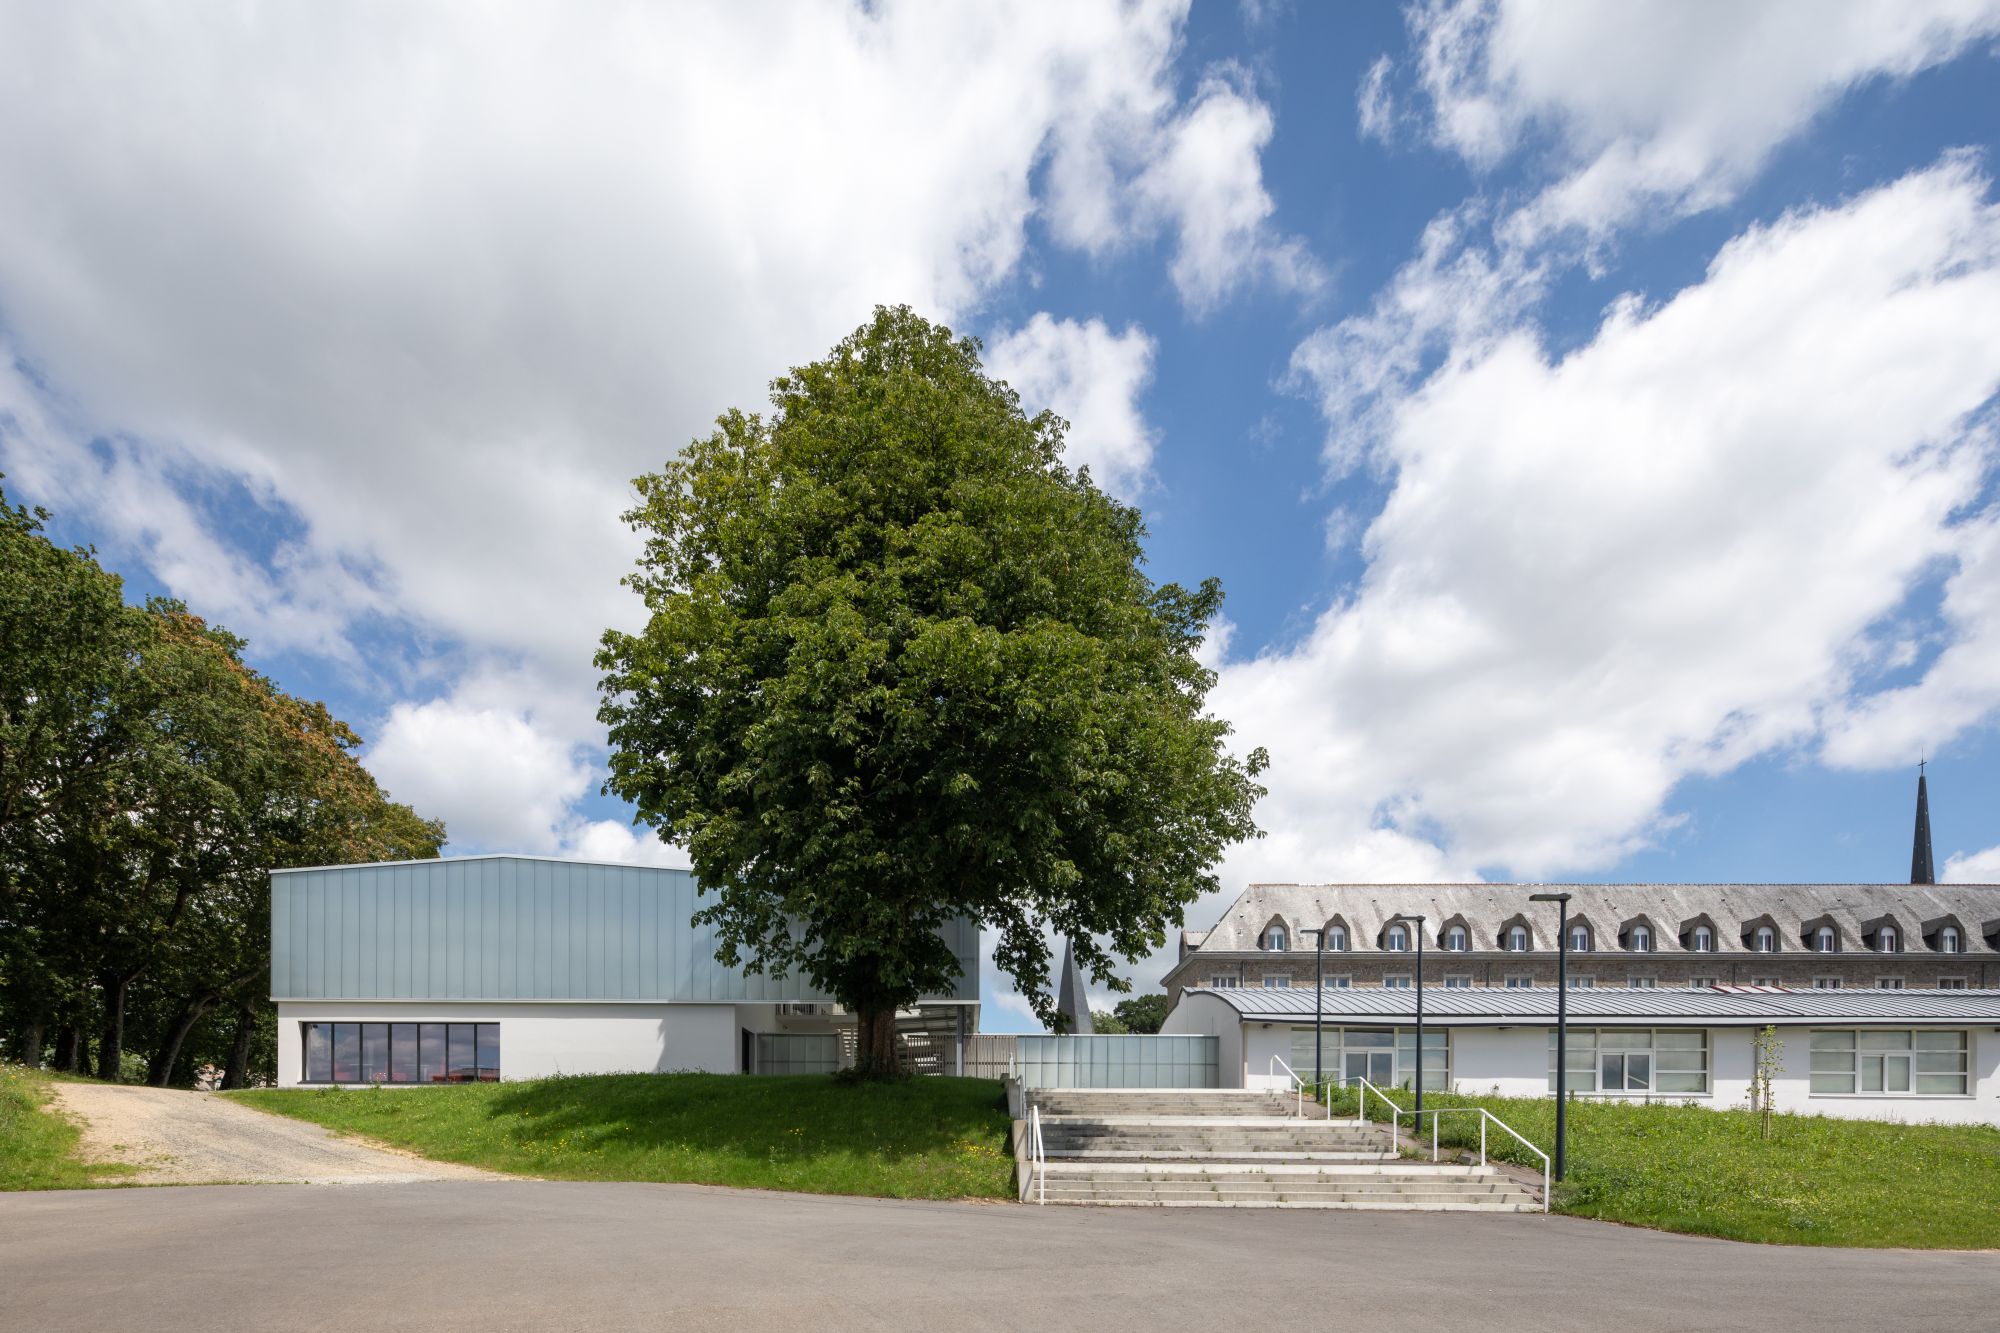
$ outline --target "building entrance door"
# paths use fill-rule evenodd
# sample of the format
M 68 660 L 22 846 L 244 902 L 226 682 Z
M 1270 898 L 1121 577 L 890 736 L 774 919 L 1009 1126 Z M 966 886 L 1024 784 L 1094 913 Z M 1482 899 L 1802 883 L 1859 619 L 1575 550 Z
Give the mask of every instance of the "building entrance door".
M 1344 1052 L 1344 1078 L 1348 1083 L 1364 1077 L 1377 1087 L 1386 1089 L 1394 1085 L 1394 1050 L 1356 1050 L 1350 1049 Z

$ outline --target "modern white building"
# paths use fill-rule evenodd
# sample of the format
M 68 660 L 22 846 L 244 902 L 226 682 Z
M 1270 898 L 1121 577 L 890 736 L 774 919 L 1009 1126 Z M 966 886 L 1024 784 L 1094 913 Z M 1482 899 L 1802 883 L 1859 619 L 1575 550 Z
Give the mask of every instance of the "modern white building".
M 272 997 L 278 1009 L 278 1069 L 280 1086 L 432 1083 L 633 1071 L 814 1072 L 836 1069 L 851 1041 L 852 1019 L 803 979 L 750 974 L 717 962 L 714 931 L 691 922 L 700 904 L 697 884 L 689 871 L 516 856 L 483 856 L 277 871 L 272 874 Z M 960 965 L 961 982 L 952 994 L 926 997 L 903 1024 L 924 1056 L 948 1073 L 977 1024 L 979 939 L 976 924 L 955 921 L 945 935 Z
M 1779 1111 L 1913 1122 L 2000 1122 L 2000 990 L 1812 990 L 1719 987 L 1699 989 L 1572 990 L 1568 996 L 1568 1087 L 1578 1096 L 1690 1102 L 1717 1108 L 1742 1107 L 1750 1102 L 1757 1031 L 1772 1026 L 1782 1046 L 1772 1099 Z M 1255 989 L 1193 987 L 1183 992 L 1162 1033 L 1206 1035 L 1217 1039 L 1217 1080 L 1224 1087 L 1284 1087 L 1297 1077 L 1364 1078 L 1384 1089 L 1412 1085 L 1417 1067 L 1416 991 L 1400 988 Z M 1558 995 L 1553 989 L 1430 989 L 1424 989 L 1423 1082 L 1428 1089 L 1511 1096 L 1549 1096 L 1556 1086 L 1555 1023 Z

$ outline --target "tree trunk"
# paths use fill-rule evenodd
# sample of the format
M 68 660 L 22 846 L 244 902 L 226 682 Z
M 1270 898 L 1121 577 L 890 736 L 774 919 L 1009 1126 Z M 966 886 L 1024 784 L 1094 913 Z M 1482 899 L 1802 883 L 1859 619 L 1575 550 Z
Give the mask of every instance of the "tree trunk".
M 121 1071 L 123 1032 L 127 997 L 131 980 L 127 977 L 106 977 L 101 984 L 104 1008 L 103 1026 L 97 1056 L 97 1077 L 105 1081 L 118 1082 Z
M 179 1051 L 188 1033 L 219 997 L 211 992 L 199 996 L 191 997 L 185 1001 L 149 1064 L 147 1082 L 150 1086 L 163 1088 L 168 1086 Z
M 857 1036 L 856 1071 L 862 1078 L 896 1078 L 901 1072 L 897 1046 L 896 1012 L 893 1008 L 857 1009 Z
M 81 1065 L 81 1044 L 79 1030 L 73 1022 L 65 1022 L 58 1029 L 56 1038 L 53 1067 L 59 1072 L 78 1073 Z
M 237 1012 L 237 1022 L 234 1041 L 221 1087 L 226 1090 L 247 1087 L 247 1065 L 255 1021 L 255 1009 L 253 1003 L 247 1000 L 240 1003 Z
M 31 1068 L 41 1066 L 48 1014 L 45 1010 L 37 1010 L 27 1021 L 22 1030 L 20 1041 L 19 1055 L 20 1061 Z

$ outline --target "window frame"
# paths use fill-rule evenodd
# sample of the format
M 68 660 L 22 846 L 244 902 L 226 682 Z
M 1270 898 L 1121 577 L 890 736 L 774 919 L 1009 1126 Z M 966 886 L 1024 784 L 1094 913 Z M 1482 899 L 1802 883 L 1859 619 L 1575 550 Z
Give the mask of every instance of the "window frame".
M 1812 981 L 1812 988 L 1816 990 L 1835 990 L 1842 989 L 1842 978 L 1835 976 L 1813 976 Z
M 1385 973 L 1380 979 L 1380 987 L 1386 989 L 1413 989 L 1413 978 L 1411 973 Z
M 1696 1026 L 1569 1028 L 1566 1056 L 1570 1063 L 1562 1081 L 1571 1097 L 1673 1101 L 1713 1098 L 1716 1094 L 1713 1035 L 1708 1028 Z M 1645 1086 L 1604 1087 L 1605 1058 L 1616 1058 L 1622 1084 L 1629 1083 L 1636 1057 L 1643 1057 Z M 1662 1076 L 1683 1076 L 1699 1072 L 1702 1082 L 1700 1091 L 1662 1089 L 1659 1085 Z M 1552 1096 L 1556 1093 L 1555 1029 L 1547 1029 L 1548 1050 L 1544 1094 Z M 1684 1068 L 1690 1051 L 1698 1051 L 1697 1069 Z M 1587 1088 L 1574 1085 L 1578 1076 L 1587 1073 L 1592 1085 Z M 1694 1046 L 1681 1039 L 1691 1034 L 1700 1038 Z M 1663 1055 L 1676 1068 L 1663 1067 Z M 1662 1043 L 1662 1035 L 1678 1040 Z M 1634 1041 L 1643 1035 L 1644 1044 Z
M 332 1019 L 297 1019 L 300 1038 L 300 1087 L 421 1086 L 428 1084 L 501 1081 L 503 1065 L 501 1021 L 477 1019 Z M 342 1039 L 351 1040 L 352 1077 L 342 1077 Z M 454 1071 L 452 1051 L 463 1050 L 467 1057 Z M 317 1057 L 323 1058 L 324 1077 L 315 1077 Z M 324 1045 L 316 1048 L 316 1032 L 324 1030 Z
M 1517 974 L 1503 976 L 1503 989 L 1534 989 L 1533 975 Z
M 1291 978 L 1289 974 L 1266 974 L 1260 978 L 1260 989 L 1291 989 Z
M 1760 926 L 1753 929 L 1751 953 L 1777 953 L 1777 930 L 1770 926 Z
M 1469 974 L 1446 974 L 1443 979 L 1443 989 L 1469 989 L 1474 988 L 1473 977 Z
M 1712 928 L 1705 925 L 1697 925 L 1690 933 L 1690 952 L 1701 953 L 1716 953 L 1715 934 Z
M 1814 1028 L 1808 1030 L 1808 1097 L 1833 1099 L 1974 1100 L 1977 1096 L 1977 1079 L 1972 1066 L 1973 1048 L 1970 1028 L 1936 1027 L 1889 1028 L 1890 1027 Z M 1908 1087 L 1899 1090 L 1888 1088 L 1887 1060 L 1900 1057 L 1907 1063 Z M 1957 1071 L 1919 1070 L 1919 1056 L 1957 1055 Z M 1958 1078 L 1960 1091 L 1918 1090 L 1920 1079 Z M 1870 1058 L 1883 1061 L 1882 1089 L 1864 1089 Z M 1851 1084 L 1848 1090 L 1822 1090 L 1821 1081 L 1844 1078 Z M 1955 1047 L 1936 1042 L 1926 1046 L 1919 1042 L 1923 1036 L 1956 1038 Z M 1907 1040 L 1900 1048 L 1883 1041 L 1898 1035 Z M 1863 1035 L 1877 1039 L 1873 1052 L 1862 1040 Z M 1852 1040 L 1842 1045 L 1837 1039 L 1844 1036 Z M 1850 1057 L 1845 1063 L 1837 1058 L 1842 1055 Z M 1849 1065 L 1844 1069 L 1834 1067 L 1842 1063 Z

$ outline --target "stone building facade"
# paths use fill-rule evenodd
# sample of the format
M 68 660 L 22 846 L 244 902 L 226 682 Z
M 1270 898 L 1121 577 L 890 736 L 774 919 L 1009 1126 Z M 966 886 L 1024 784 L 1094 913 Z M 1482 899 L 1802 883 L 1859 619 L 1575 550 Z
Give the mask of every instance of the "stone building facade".
M 1250 886 L 1208 931 L 1183 931 L 1178 962 L 1163 980 L 1171 1006 L 1189 986 L 1312 988 L 1317 932 L 1325 931 L 1321 963 L 1326 985 L 1332 988 L 1413 985 L 1421 931 L 1425 987 L 1544 988 L 1557 984 L 1557 904 L 1529 901 L 1532 893 L 1568 892 L 1570 985 L 1603 988 L 1769 985 L 1790 988 L 2000 989 L 2000 885 L 1869 884 L 1811 885 L 1677 884 L 1553 885 L 1505 884 L 1258 884 Z

